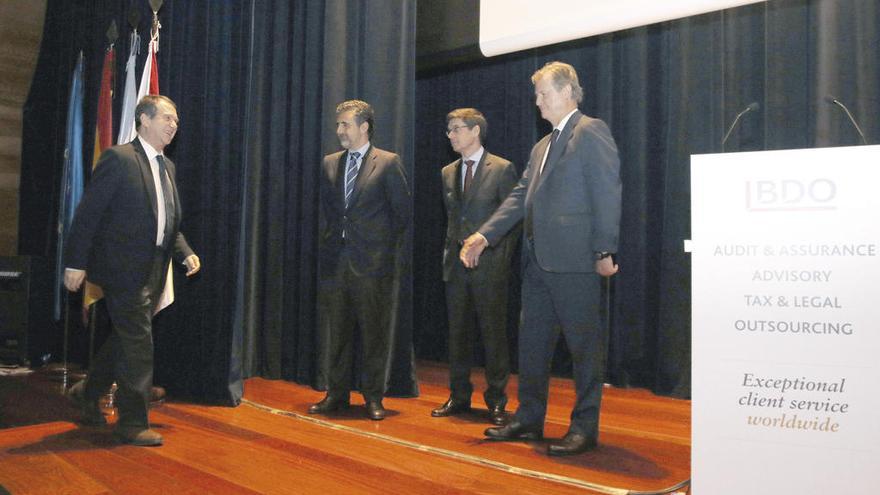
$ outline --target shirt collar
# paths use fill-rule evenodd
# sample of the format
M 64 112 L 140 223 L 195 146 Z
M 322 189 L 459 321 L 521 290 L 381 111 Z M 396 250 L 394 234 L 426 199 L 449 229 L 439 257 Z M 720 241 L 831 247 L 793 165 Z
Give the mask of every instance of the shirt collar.
M 485 151 L 483 146 L 480 146 L 478 150 L 471 155 L 467 157 L 462 157 L 462 161 L 464 162 L 468 160 L 473 160 L 475 166 L 479 164 L 482 157 Z
M 559 123 L 554 129 L 558 129 L 561 133 L 568 121 L 572 116 L 574 113 L 578 111 L 578 108 L 575 108 L 562 119 Z
M 349 150 L 350 154 L 355 152 L 359 153 L 359 157 L 358 160 L 362 160 L 365 156 L 370 146 L 370 141 L 366 143 L 361 147 L 355 150 Z
M 154 147 L 153 147 L 148 143 L 142 137 L 138 136 L 138 139 L 144 149 L 148 159 L 153 160 L 157 156 L 163 156 L 162 154 L 156 151 Z

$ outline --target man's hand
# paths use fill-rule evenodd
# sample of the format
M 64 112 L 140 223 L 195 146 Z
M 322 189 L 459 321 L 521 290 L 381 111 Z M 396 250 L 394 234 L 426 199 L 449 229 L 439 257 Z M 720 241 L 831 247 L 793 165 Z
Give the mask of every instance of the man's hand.
M 600 260 L 596 261 L 595 266 L 595 271 L 600 275 L 606 277 L 613 275 L 619 271 L 619 265 L 614 263 L 611 256 L 608 256 Z
M 79 289 L 86 278 L 86 271 L 84 270 L 66 268 L 64 275 L 64 284 L 67 289 L 72 292 L 79 290 Z
M 463 246 L 460 252 L 460 259 L 464 266 L 468 268 L 475 268 L 478 264 L 479 258 L 481 254 L 488 245 L 488 241 L 483 235 L 477 232 L 470 236 L 464 241 Z
M 198 256 L 193 254 L 184 259 L 184 263 L 187 269 L 186 276 L 191 276 L 198 272 L 201 267 L 200 260 Z

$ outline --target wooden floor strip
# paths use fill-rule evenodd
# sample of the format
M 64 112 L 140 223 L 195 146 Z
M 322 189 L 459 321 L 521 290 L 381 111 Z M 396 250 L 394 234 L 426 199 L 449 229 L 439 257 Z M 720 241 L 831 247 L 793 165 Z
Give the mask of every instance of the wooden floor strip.
M 631 491 L 627 489 L 611 487 L 563 476 L 513 466 L 489 459 L 422 444 L 383 434 L 359 429 L 290 411 L 283 410 L 243 399 L 242 404 L 273 414 L 292 418 L 337 431 L 343 431 L 420 451 L 509 473 L 545 481 L 550 481 L 575 487 L 582 488 L 609 495 L 628 495 Z

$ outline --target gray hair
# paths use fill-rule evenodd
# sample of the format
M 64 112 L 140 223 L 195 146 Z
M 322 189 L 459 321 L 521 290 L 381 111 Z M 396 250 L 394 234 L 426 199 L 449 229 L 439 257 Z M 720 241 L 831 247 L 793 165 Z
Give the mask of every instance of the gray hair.
M 569 64 L 557 61 L 553 61 L 546 64 L 532 75 L 531 80 L 534 85 L 545 76 L 550 74 L 553 85 L 557 91 L 563 90 L 566 85 L 570 85 L 572 90 L 572 97 L 577 103 L 581 103 L 583 96 L 583 90 L 580 86 L 577 73 L 574 68 Z

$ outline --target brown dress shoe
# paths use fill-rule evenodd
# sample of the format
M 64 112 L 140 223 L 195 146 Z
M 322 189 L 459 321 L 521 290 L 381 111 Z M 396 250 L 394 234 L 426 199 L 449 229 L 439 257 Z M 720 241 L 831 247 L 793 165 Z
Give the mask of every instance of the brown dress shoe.
M 164 403 L 166 395 L 166 391 L 163 387 L 159 386 L 152 386 L 150 392 L 150 401 L 151 405 L 160 405 Z
M 100 408 L 98 400 L 91 401 L 86 399 L 85 394 L 85 379 L 73 385 L 66 393 L 67 397 L 79 407 L 80 411 L 80 417 L 79 422 L 84 425 L 89 426 L 102 426 L 107 424 L 107 420 Z
M 430 416 L 437 417 L 445 417 L 467 412 L 471 411 L 471 406 L 470 402 L 457 401 L 450 397 L 446 402 L 437 408 L 433 409 Z
M 502 441 L 509 441 L 524 440 L 528 441 L 535 440 L 541 440 L 543 437 L 542 426 L 532 426 L 524 425 L 516 421 L 513 421 L 502 427 L 494 427 L 486 429 L 484 433 L 487 438 L 491 440 Z
M 597 439 L 579 433 L 569 432 L 560 440 L 552 443 L 548 447 L 547 454 L 551 456 L 566 456 L 579 454 L 594 449 L 597 445 Z
M 489 408 L 490 418 L 491 423 L 496 425 L 501 426 L 505 425 L 508 421 L 508 416 L 505 410 L 505 405 L 494 405 Z
M 321 401 L 309 407 L 308 412 L 310 414 L 323 414 L 347 408 L 350 403 L 348 398 L 336 397 L 327 394 Z
M 372 420 L 376 421 L 384 419 L 386 415 L 386 411 L 383 406 L 381 401 L 367 401 L 366 404 L 367 417 Z
M 117 426 L 113 434 L 123 443 L 138 446 L 160 446 L 163 442 L 162 436 L 157 432 L 148 428 L 133 426 Z

